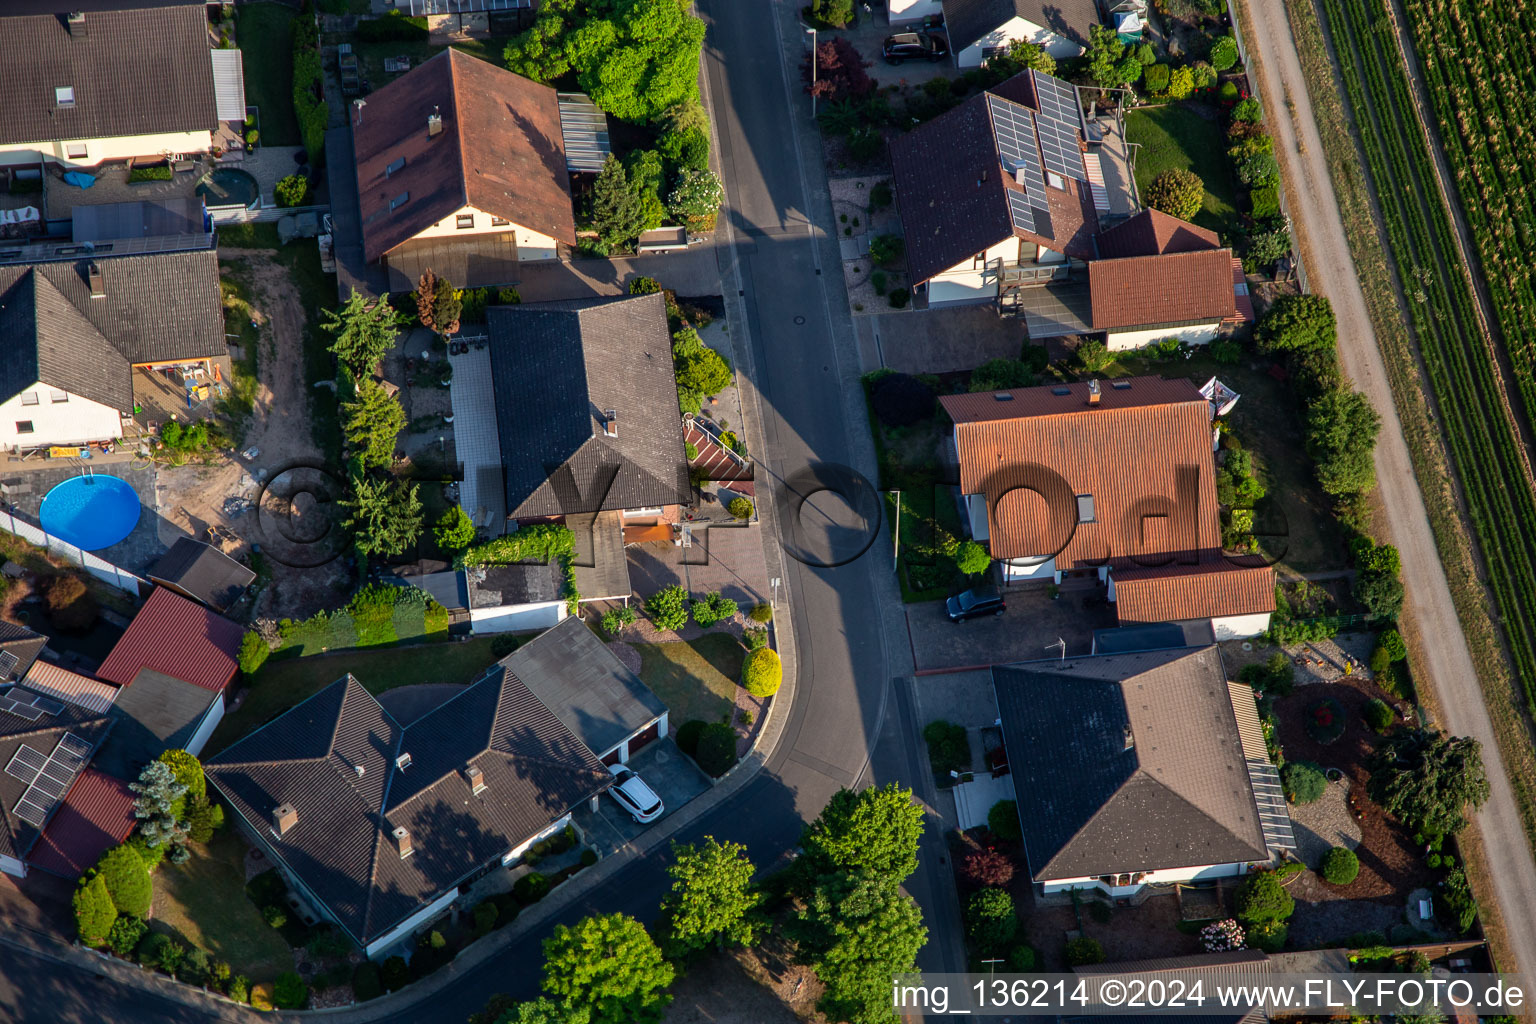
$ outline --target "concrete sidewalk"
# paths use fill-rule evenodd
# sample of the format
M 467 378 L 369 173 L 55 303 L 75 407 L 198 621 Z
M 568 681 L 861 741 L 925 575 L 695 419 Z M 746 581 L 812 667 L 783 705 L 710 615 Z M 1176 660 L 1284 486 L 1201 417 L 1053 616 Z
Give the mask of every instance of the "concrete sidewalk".
M 720 294 L 721 288 L 718 256 L 714 244 L 702 243 L 680 252 L 611 259 L 580 259 L 531 263 L 521 266 L 516 286 L 523 303 L 626 293 L 629 281 L 638 276 L 650 276 L 680 296 L 710 296 Z

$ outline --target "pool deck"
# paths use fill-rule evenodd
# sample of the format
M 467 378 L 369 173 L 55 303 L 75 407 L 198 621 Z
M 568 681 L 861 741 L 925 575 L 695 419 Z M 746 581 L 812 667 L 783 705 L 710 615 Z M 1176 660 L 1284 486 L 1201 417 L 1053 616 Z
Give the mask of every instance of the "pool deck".
M 139 573 L 150 566 L 168 547 L 160 540 L 156 493 L 156 469 L 152 464 L 136 469 L 130 461 L 106 461 L 98 457 L 88 463 L 93 473 L 118 477 L 131 485 L 141 501 L 140 518 L 132 531 L 123 541 L 92 553 L 131 572 Z M 80 475 L 83 466 L 73 459 L 64 468 L 30 469 L 20 472 L 0 466 L 0 496 L 20 514 L 35 524 L 39 522 L 39 514 L 42 498 L 57 484 Z

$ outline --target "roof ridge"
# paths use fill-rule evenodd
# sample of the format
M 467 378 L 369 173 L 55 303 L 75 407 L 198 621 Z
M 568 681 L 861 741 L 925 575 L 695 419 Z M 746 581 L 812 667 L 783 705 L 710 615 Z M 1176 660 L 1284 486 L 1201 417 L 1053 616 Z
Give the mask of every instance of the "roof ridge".
M 458 100 L 459 78 L 457 61 L 461 52 L 451 46 L 445 51 L 448 55 L 449 83 L 448 98 L 453 108 L 451 113 L 454 127 L 457 161 L 459 168 L 458 180 L 461 196 L 461 209 L 470 205 L 468 181 L 469 168 L 465 157 L 465 144 L 464 119 L 460 117 Z

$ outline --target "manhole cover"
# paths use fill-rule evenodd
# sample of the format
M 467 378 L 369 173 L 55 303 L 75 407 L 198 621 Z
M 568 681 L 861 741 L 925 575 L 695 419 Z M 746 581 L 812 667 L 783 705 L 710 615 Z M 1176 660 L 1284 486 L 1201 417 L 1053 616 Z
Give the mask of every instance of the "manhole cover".
M 798 315 L 794 317 L 793 322 L 797 325 L 802 325 L 806 322 L 806 318 L 802 315 Z

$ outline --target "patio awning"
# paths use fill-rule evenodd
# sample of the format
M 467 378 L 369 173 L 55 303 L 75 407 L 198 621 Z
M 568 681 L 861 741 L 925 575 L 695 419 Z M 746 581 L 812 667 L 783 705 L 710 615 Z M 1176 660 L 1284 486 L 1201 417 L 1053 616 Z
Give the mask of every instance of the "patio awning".
M 600 172 L 610 149 L 610 145 L 606 115 L 585 95 L 578 93 L 558 93 L 558 100 L 562 134 L 568 170 L 572 172 Z
M 242 52 L 238 49 L 210 49 L 215 91 L 217 118 L 222 121 L 244 122 L 246 115 L 246 103 L 244 87 Z

